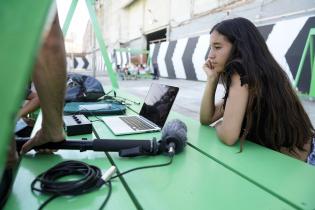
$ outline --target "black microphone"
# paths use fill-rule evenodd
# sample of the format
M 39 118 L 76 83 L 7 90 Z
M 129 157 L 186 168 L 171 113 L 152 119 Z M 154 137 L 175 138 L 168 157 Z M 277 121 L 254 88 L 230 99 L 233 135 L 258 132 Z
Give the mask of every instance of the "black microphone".
M 77 150 L 84 151 L 88 150 L 99 151 L 106 151 L 119 152 L 119 156 L 124 157 L 132 157 L 142 155 L 156 155 L 162 153 L 168 153 L 172 154 L 181 152 L 186 144 L 187 138 L 187 128 L 185 124 L 179 120 L 174 120 L 167 123 L 162 130 L 162 138 L 158 143 L 154 137 L 152 140 L 128 140 L 98 139 L 89 141 L 83 140 L 67 140 L 60 142 L 55 143 L 51 142 L 41 145 L 32 148 L 36 150 L 41 149 L 58 149 Z M 18 153 L 29 138 L 16 138 L 16 146 Z

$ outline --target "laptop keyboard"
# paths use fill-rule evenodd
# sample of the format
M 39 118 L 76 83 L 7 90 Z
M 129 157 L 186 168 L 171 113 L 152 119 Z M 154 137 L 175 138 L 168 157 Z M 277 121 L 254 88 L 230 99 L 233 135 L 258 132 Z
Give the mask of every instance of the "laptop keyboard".
M 120 119 L 124 121 L 127 124 L 134 130 L 142 130 L 153 129 L 154 127 L 146 122 L 142 120 L 137 116 L 130 116 L 126 117 L 120 117 Z

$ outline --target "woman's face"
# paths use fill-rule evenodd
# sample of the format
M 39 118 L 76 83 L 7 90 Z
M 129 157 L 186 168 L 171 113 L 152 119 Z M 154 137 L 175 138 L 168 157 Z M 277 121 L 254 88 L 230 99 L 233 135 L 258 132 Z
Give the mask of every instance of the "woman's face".
M 214 71 L 219 72 L 217 73 L 223 72 L 226 64 L 230 56 L 231 51 L 233 46 L 228 40 L 225 36 L 215 30 L 211 33 L 210 38 L 210 51 L 208 57 L 210 61 Z

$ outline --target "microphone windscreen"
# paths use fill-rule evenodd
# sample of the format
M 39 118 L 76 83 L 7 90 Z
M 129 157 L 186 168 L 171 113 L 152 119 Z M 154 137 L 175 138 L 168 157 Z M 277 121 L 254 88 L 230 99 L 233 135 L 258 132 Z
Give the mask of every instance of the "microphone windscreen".
M 175 150 L 176 154 L 177 153 L 181 152 L 186 144 L 187 138 L 187 127 L 184 122 L 181 121 L 177 119 L 175 119 L 166 123 L 162 130 L 162 134 L 161 141 L 164 143 L 168 144 L 172 142 L 173 143 L 176 145 Z

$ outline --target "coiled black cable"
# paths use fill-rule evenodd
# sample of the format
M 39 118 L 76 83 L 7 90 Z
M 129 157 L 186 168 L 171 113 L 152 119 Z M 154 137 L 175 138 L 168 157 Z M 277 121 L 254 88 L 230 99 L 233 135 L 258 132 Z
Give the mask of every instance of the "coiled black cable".
M 102 174 L 100 169 L 98 167 L 84 163 L 84 162 L 69 160 L 58 164 L 51 168 L 47 171 L 39 175 L 32 181 L 31 186 L 31 191 L 36 191 L 47 194 L 53 195 L 43 203 L 38 209 L 41 209 L 54 199 L 60 196 L 67 195 L 73 196 L 78 195 L 85 193 L 90 192 L 101 187 L 105 182 L 105 181 L 101 178 Z M 71 175 L 79 175 L 83 177 L 77 180 L 67 181 L 61 181 L 58 179 Z M 111 182 L 106 182 L 109 186 L 109 190 L 107 196 L 102 204 L 100 208 L 101 209 L 105 206 L 111 194 Z M 34 186 L 39 182 L 39 187 Z

